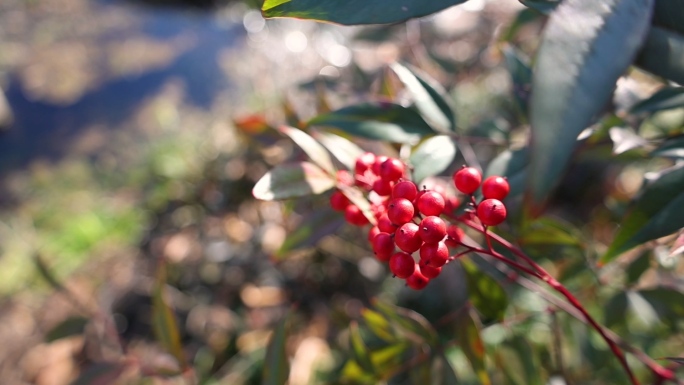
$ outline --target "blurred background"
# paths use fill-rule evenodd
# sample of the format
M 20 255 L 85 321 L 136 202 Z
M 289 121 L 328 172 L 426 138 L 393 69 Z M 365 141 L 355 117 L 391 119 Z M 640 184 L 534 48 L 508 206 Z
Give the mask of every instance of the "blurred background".
M 295 20 L 263 20 L 259 11 L 261 1 L 215 0 L 3 0 L 0 4 L 0 340 L 0 376 L 3 384 L 189 383 L 184 363 L 169 349 L 159 331 L 158 291 L 163 287 L 174 313 L 183 354 L 199 383 L 258 384 L 266 344 L 274 324 L 289 312 L 293 325 L 286 349 L 292 358 L 289 385 L 320 383 L 341 363 L 339 335 L 375 297 L 415 309 L 436 323 L 465 302 L 461 280 L 437 279 L 426 292 L 414 293 L 390 278 L 365 245 L 362 232 L 344 225 L 340 217 L 323 210 L 327 198 L 284 203 L 254 201 L 251 186 L 271 167 L 299 154 L 290 141 L 268 129 L 367 98 L 368 93 L 386 93 L 386 63 L 405 59 L 431 74 L 451 91 L 460 125 L 496 144 L 507 144 L 511 127 L 519 124 L 520 108 L 510 99 L 513 83 L 499 52 L 488 48 L 503 35 L 511 33 L 522 52 L 533 52 L 542 24 L 542 15 L 527 10 L 518 26 L 510 23 L 525 9 L 515 0 L 474 0 L 427 18 L 385 27 L 346 27 Z M 476 147 L 478 158 L 487 159 L 494 155 L 491 145 Z M 462 354 L 453 358 L 461 374 L 469 371 Z M 543 313 L 538 300 L 524 298 L 529 310 Z M 362 143 L 366 148 L 392 152 L 378 144 Z M 541 325 L 539 342 L 548 337 L 548 327 Z

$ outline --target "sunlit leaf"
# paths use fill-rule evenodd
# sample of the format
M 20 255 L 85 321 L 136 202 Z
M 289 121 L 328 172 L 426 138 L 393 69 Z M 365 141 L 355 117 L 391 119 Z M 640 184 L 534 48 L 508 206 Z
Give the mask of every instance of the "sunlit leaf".
M 654 74 L 676 82 L 680 84 L 684 84 L 684 35 L 654 26 L 650 30 L 641 50 L 636 60 L 636 64 L 640 67 Z
M 657 26 L 672 30 L 672 31 L 684 34 L 684 23 L 681 21 L 684 20 L 684 0 L 656 0 L 655 2 L 652 23 Z
M 437 131 L 445 133 L 451 131 L 455 131 L 455 119 L 453 110 L 448 101 L 449 97 L 444 89 L 434 79 L 414 68 L 410 68 L 394 62 L 391 67 L 408 91 L 420 114 L 426 122 Z
M 306 125 L 334 128 L 355 136 L 398 143 L 417 143 L 422 136 L 433 134 L 435 133 L 416 110 L 391 103 L 368 103 L 348 107 L 326 114 L 320 115 L 309 121 Z
M 638 292 L 627 290 L 626 294 L 630 309 L 632 310 L 632 314 L 636 315 L 638 319 L 646 325 L 652 326 L 657 323 L 659 319 L 658 315 L 652 305 Z
M 255 198 L 265 200 L 277 200 L 316 194 L 320 194 L 334 187 L 336 183 L 335 178 L 328 174 L 317 166 L 308 162 L 301 162 L 299 163 L 283 164 L 275 167 L 264 175 L 255 185 L 252 192 Z
M 369 373 L 374 373 L 374 368 L 370 358 L 369 351 L 361 336 L 361 334 L 358 325 L 354 320 L 350 325 L 350 342 L 352 355 L 354 359 L 359 365 L 363 370 Z
M 651 156 L 657 156 L 671 158 L 684 158 L 684 135 L 680 135 L 668 139 L 663 142 L 658 148 L 651 152 Z
M 354 170 L 356 159 L 365 152 L 362 149 L 352 142 L 336 134 L 323 132 L 314 132 L 312 135 L 325 147 L 333 154 L 333 156 L 349 170 Z
M 667 87 L 662 89 L 661 89 L 650 97 L 642 101 L 631 107 L 630 112 L 634 114 L 638 114 L 646 112 L 652 112 L 676 108 L 684 107 L 684 87 Z
M 344 2 L 333 0 L 266 0 L 261 9 L 265 17 L 288 17 L 326 21 L 347 25 L 370 24 L 384 24 L 401 22 L 411 18 L 422 17 L 463 2 L 467 0 L 436 0 L 428 2 L 420 0 L 405 0 L 401 2 L 390 0 L 348 0 Z
M 352 204 L 356 205 L 362 212 L 366 217 L 371 224 L 375 225 L 377 222 L 372 212 L 370 203 L 359 189 L 354 187 L 343 186 L 339 186 L 340 189 L 345 196 L 350 200 Z
M 453 161 L 456 155 L 457 151 L 456 145 L 450 137 L 445 135 L 440 135 L 427 139 L 418 146 L 411 155 L 408 162 L 413 166 L 413 181 L 419 184 L 427 177 L 439 174 L 447 168 Z
M 394 306 L 383 302 L 377 301 L 374 307 L 390 321 L 395 326 L 400 330 L 415 338 L 421 339 L 425 342 L 430 343 L 436 343 L 437 339 L 436 332 L 430 323 L 421 315 L 414 311 L 407 309 Z
M 160 263 L 158 267 L 157 273 L 152 293 L 152 326 L 156 337 L 165 350 L 175 357 L 182 368 L 186 368 L 186 362 L 180 338 L 180 331 L 173 311 L 164 298 L 164 289 L 166 285 L 166 264 Z
M 307 155 L 311 161 L 325 171 L 331 174 L 335 174 L 336 171 L 329 154 L 324 147 L 308 134 L 296 128 L 285 126 L 281 126 L 278 130 L 292 139 Z
M 466 258 L 461 258 L 460 261 L 464 269 L 467 278 L 468 294 L 468 298 L 475 307 L 486 319 L 499 321 L 503 320 L 508 303 L 508 298 L 506 293 L 498 282 L 485 273 L 481 272 L 473 262 Z
M 373 350 L 370 354 L 372 363 L 377 373 L 385 373 L 392 368 L 401 364 L 402 358 L 407 350 L 411 346 L 405 342 L 399 342 L 379 349 Z
M 274 330 L 266 349 L 266 356 L 264 362 L 262 378 L 262 385 L 283 385 L 287 382 L 289 374 L 289 366 L 286 351 L 286 341 L 287 333 L 286 329 L 287 317 L 284 317 L 277 325 Z
M 529 203 L 533 214 L 538 214 L 547 196 L 564 171 L 576 145 L 578 135 L 587 128 L 610 100 L 617 80 L 631 64 L 648 30 L 653 0 L 564 0 L 553 12 L 546 27 L 537 55 L 530 105 L 532 127 L 530 177 L 527 189 Z
M 482 385 L 491 385 L 491 381 L 487 372 L 485 364 L 485 348 L 480 334 L 481 326 L 480 321 L 476 313 L 471 308 L 467 311 L 463 311 L 461 315 L 455 322 L 456 330 L 456 337 L 460 347 L 470 362 L 479 380 Z
M 622 253 L 645 242 L 668 235 L 684 227 L 684 182 L 684 164 L 664 171 L 654 178 L 647 181 L 636 198 L 630 206 L 622 221 L 613 241 L 608 250 L 601 259 L 601 263 L 607 263 Z
M 645 146 L 648 142 L 643 138 L 634 132 L 631 128 L 621 127 L 611 127 L 609 130 L 609 135 L 613 143 L 613 154 L 618 155 L 630 150 Z
M 390 342 L 396 340 L 396 337 L 389 321 L 381 314 L 368 308 L 364 308 L 361 313 L 363 319 L 366 326 L 377 336 L 385 341 Z

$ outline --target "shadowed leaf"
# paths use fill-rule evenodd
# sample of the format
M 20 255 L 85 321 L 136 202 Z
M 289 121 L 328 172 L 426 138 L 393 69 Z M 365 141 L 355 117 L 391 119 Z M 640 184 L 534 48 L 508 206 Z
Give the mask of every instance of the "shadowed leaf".
M 119 377 L 127 370 L 128 366 L 126 363 L 97 363 L 82 371 L 78 378 L 71 382 L 71 385 L 113 385 L 121 383 Z
M 486 274 L 480 271 L 474 263 L 465 257 L 459 260 L 464 269 L 467 278 L 468 294 L 469 299 L 478 311 L 488 320 L 493 320 L 502 321 L 508 304 L 508 299 L 506 293 L 498 282 Z
M 662 89 L 661 89 L 650 97 L 634 105 L 630 110 L 631 113 L 635 114 L 665 110 L 675 108 L 684 107 L 684 87 L 667 87 Z
M 355 360 L 363 370 L 369 373 L 374 373 L 374 369 L 368 349 L 361 336 L 360 330 L 357 323 L 354 320 L 350 325 L 350 342 L 352 354 Z
M 164 289 L 166 285 L 166 266 L 163 262 L 159 264 L 156 278 L 152 293 L 152 325 L 155 335 L 160 343 L 170 354 L 174 356 L 182 368 L 186 368 L 186 363 L 181 344 L 179 328 L 173 311 L 164 298 Z
M 657 27 L 652 27 L 636 60 L 636 64 L 640 67 L 654 74 L 676 82 L 680 84 L 684 84 L 684 35 Z
M 539 12 L 547 15 L 551 13 L 561 2 L 560 0 L 519 0 L 522 4 Z
M 485 348 L 480 334 L 481 326 L 480 321 L 476 313 L 471 308 L 463 312 L 456 322 L 456 337 L 462 350 L 470 362 L 479 380 L 482 385 L 491 385 L 491 381 L 487 373 L 485 365 Z
M 408 332 L 411 336 L 420 338 L 425 342 L 434 344 L 437 340 L 437 336 L 436 332 L 430 323 L 421 315 L 414 311 L 398 307 L 378 301 L 376 302 L 374 307 L 382 314 L 389 319 L 391 323 L 404 332 Z
M 684 158 L 684 134 L 679 136 L 673 137 L 666 140 L 656 149 L 652 153 L 651 151 L 651 156 L 657 156 L 671 158 Z
M 655 2 L 652 23 L 657 26 L 672 30 L 672 31 L 684 34 L 684 0 L 656 0 Z
M 269 342 L 267 346 L 261 385 L 284 385 L 288 379 L 289 373 L 289 366 L 286 351 L 286 329 L 287 317 L 284 317 L 276 326 Z
M 70 317 L 60 323 L 49 331 L 45 337 L 45 342 L 51 342 L 63 338 L 71 336 L 76 335 L 82 334 L 85 328 L 89 321 L 83 317 Z
M 320 194 L 334 187 L 336 183 L 335 179 L 317 166 L 308 162 L 302 162 L 298 163 L 286 164 L 277 166 L 265 174 L 255 185 L 252 192 L 255 198 L 265 200 L 277 200 L 316 194 Z
M 328 235 L 336 232 L 345 222 L 338 214 L 328 207 L 325 207 L 308 213 L 304 216 L 296 230 L 289 234 L 279 249 L 276 253 L 276 257 L 281 258 L 285 256 L 289 252 L 298 249 L 315 245 L 319 240 Z

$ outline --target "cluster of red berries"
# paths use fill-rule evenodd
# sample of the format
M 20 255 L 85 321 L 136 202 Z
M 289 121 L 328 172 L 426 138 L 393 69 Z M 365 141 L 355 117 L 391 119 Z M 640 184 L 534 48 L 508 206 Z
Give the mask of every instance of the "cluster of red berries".
M 406 279 L 406 284 L 413 289 L 420 290 L 441 273 L 442 267 L 453 258 L 450 251 L 460 246 L 464 233 L 461 228 L 446 221 L 450 219 L 472 220 L 477 217 L 483 226 L 496 226 L 506 219 L 506 209 L 501 200 L 508 195 L 510 188 L 506 179 L 498 176 L 489 177 L 483 183 L 481 172 L 471 167 L 464 167 L 453 174 L 453 181 L 458 191 L 470 196 L 469 209 L 459 216 L 454 216 L 461 203 L 455 195 L 449 196 L 444 189 L 421 189 L 407 178 L 405 165 L 400 159 L 366 153 L 357 159 L 353 175 L 346 171 L 338 171 L 338 183 L 347 186 L 355 185 L 366 191 L 376 223 L 369 231 L 368 238 L 377 259 L 389 263 L 389 270 L 398 278 Z M 358 206 L 354 205 L 340 189 L 330 196 L 330 205 L 335 210 L 344 212 L 347 222 L 357 226 L 369 225 L 369 220 Z M 483 200 L 477 205 L 472 195 L 481 186 Z M 414 252 L 418 257 L 418 263 L 414 258 Z

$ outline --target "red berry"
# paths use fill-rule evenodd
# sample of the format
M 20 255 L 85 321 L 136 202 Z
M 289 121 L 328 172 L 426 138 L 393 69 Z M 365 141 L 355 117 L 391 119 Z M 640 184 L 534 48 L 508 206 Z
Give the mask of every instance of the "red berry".
M 387 196 L 391 195 L 392 189 L 392 182 L 389 181 L 384 179 L 377 179 L 373 184 L 373 191 L 375 191 L 378 195 L 383 196 Z
M 378 222 L 377 226 L 381 232 L 394 233 L 398 227 L 392 223 L 389 219 L 387 213 L 383 213 L 385 214 L 380 215 L 377 222 Z
M 455 195 L 454 195 L 447 197 L 445 200 L 445 207 L 443 213 L 446 214 L 451 214 L 459 207 L 461 202 L 460 201 Z
M 436 278 L 441 273 L 442 267 L 438 267 L 431 265 L 424 265 L 419 267 L 421 272 L 426 278 L 431 279 Z
M 347 222 L 353 225 L 359 226 L 363 226 L 369 223 L 368 219 L 367 219 L 363 213 L 357 206 L 351 204 L 346 207 L 345 212 L 345 218 Z
M 427 264 L 438 267 L 443 266 L 447 261 L 449 257 L 449 252 L 448 248 L 444 242 L 437 242 L 439 243 L 427 244 L 423 244 L 420 248 L 420 259 L 423 264 Z
M 398 252 L 393 254 L 389 260 L 389 269 L 396 277 L 404 279 L 412 275 L 416 269 L 416 264 L 412 256 L 407 253 L 403 252 Z
M 485 199 L 496 199 L 501 200 L 505 198 L 510 192 L 510 188 L 509 184 L 505 178 L 498 176 L 490 176 L 483 182 L 482 187 L 482 192 Z
M 341 191 L 337 190 L 330 196 L 330 205 L 333 210 L 340 211 L 344 211 L 350 204 L 349 200 Z
M 336 174 L 337 182 L 340 184 L 347 186 L 352 186 L 354 183 L 354 177 L 349 171 L 345 170 L 338 170 Z
M 401 181 L 396 184 L 393 189 L 392 194 L 392 198 L 403 198 L 412 201 L 417 197 L 418 191 L 416 185 L 411 181 L 404 180 L 406 181 Z
M 393 199 L 389 202 L 387 212 L 388 217 L 391 222 L 396 225 L 401 225 L 408 222 L 413 218 L 414 214 L 414 208 L 412 203 L 406 199 L 401 198 L 397 199 Z
M 495 226 L 501 223 L 505 220 L 507 214 L 506 209 L 503 203 L 496 199 L 485 199 L 478 205 L 477 210 L 477 215 L 480 220 L 484 225 L 489 226 Z
M 404 164 L 399 159 L 393 158 L 389 158 L 380 165 L 380 171 L 379 175 L 383 180 L 392 181 L 396 181 L 401 178 L 404 174 L 405 168 Z
M 447 227 L 445 222 L 440 218 L 436 216 L 426 216 L 421 222 L 419 226 L 421 239 L 426 243 L 435 243 L 439 242 L 444 239 L 447 234 Z
M 454 183 L 457 189 L 465 194 L 471 194 L 477 190 L 482 180 L 481 173 L 476 169 L 472 167 L 464 167 L 453 174 L 453 179 Z
M 395 249 L 395 245 L 393 237 L 387 233 L 381 232 L 374 237 L 372 244 L 372 248 L 374 252 L 377 259 L 381 261 L 388 261 Z
M 421 194 L 416 203 L 419 212 L 424 215 L 433 216 L 440 215 L 443 211 L 445 207 L 445 201 L 443 196 L 437 192 L 433 191 L 427 191 Z
M 452 240 L 456 241 L 461 242 L 465 234 L 463 230 L 459 227 L 455 225 L 449 225 L 447 228 L 447 234 Z
M 375 162 L 376 158 L 375 154 L 368 152 L 363 154 L 356 159 L 355 168 L 355 174 L 359 175 L 363 175 L 365 171 L 371 169 Z
M 380 176 L 381 166 L 387 159 L 390 159 L 386 156 L 382 155 L 376 157 L 375 161 L 372 166 L 372 170 L 374 174 Z
M 421 290 L 425 288 L 429 282 L 429 278 L 425 277 L 417 267 L 413 274 L 406 279 L 406 285 L 415 290 Z
M 418 233 L 420 228 L 414 223 L 410 222 L 404 224 L 396 230 L 394 239 L 397 246 L 402 250 L 408 253 L 412 253 L 420 249 L 423 242 Z
M 369 231 L 368 236 L 368 240 L 371 244 L 372 246 L 373 240 L 377 234 L 378 234 L 383 231 L 381 231 L 378 226 L 373 226 Z

